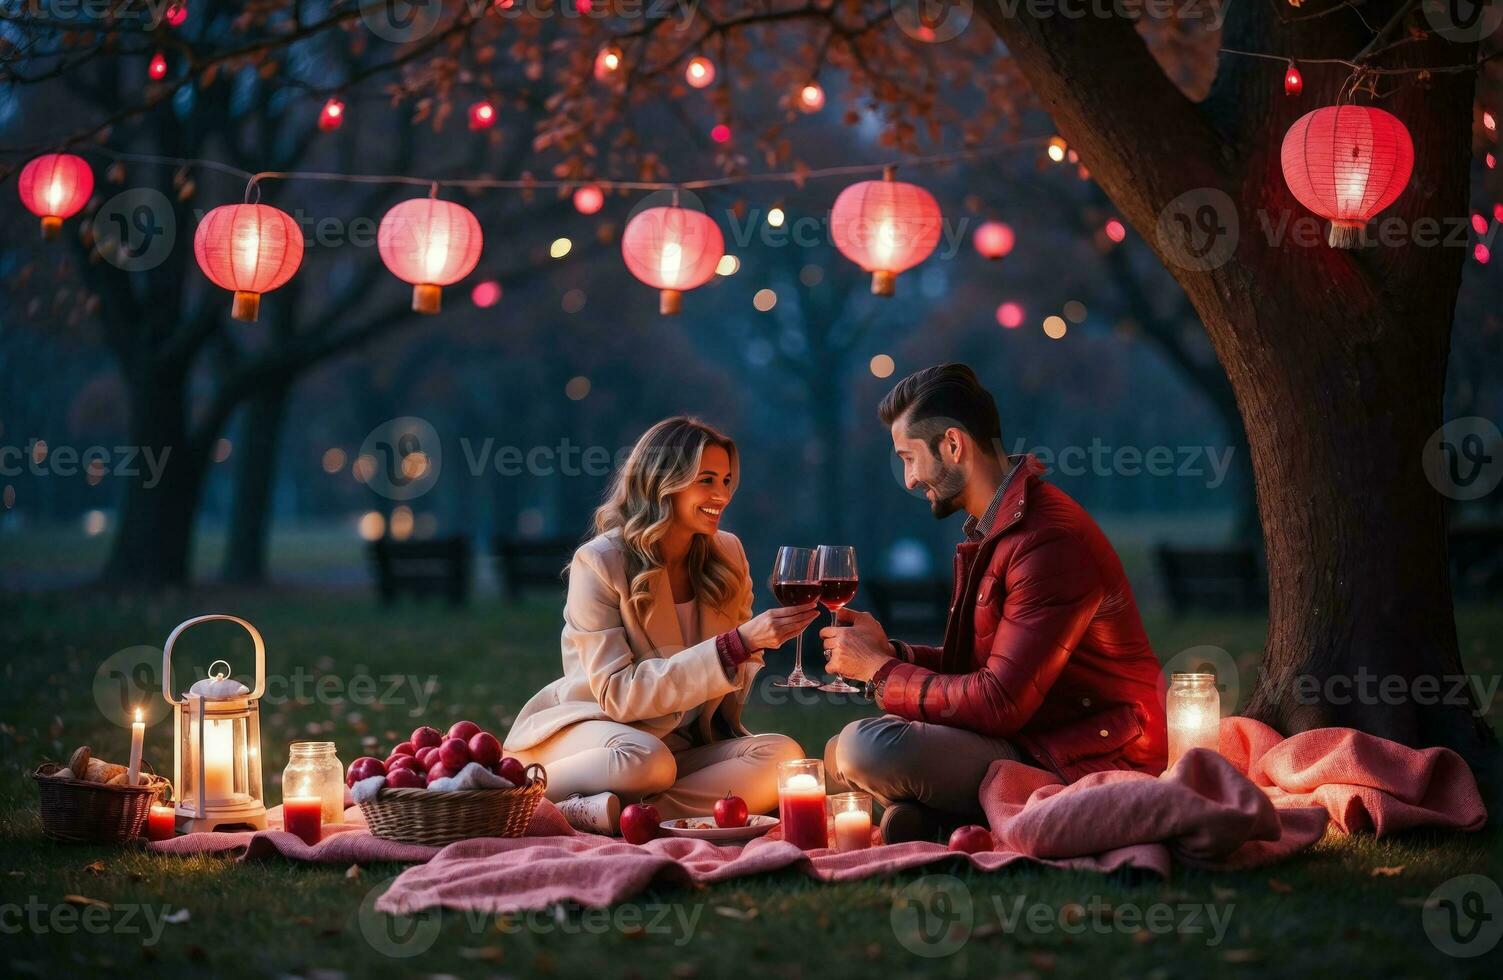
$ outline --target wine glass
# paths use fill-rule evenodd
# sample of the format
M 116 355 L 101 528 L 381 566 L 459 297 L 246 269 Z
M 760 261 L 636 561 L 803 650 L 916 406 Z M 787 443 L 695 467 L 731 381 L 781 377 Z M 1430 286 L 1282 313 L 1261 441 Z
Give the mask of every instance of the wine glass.
M 850 602 L 857 592 L 859 578 L 856 564 L 855 549 L 851 546 L 820 545 L 817 551 L 816 560 L 816 574 L 820 586 L 819 600 L 830 612 L 832 626 L 840 626 L 835 612 Z M 820 690 L 832 693 L 860 693 L 860 689 L 853 686 L 837 675 L 836 680 L 820 686 Z
M 802 605 L 815 600 L 820 595 L 820 583 L 815 574 L 815 554 L 812 549 L 784 546 L 779 548 L 772 577 L 772 585 L 775 596 L 782 606 Z M 796 638 L 794 669 L 786 679 L 774 679 L 771 685 L 781 688 L 811 688 L 819 686 L 819 682 L 807 677 L 802 668 L 802 632 Z

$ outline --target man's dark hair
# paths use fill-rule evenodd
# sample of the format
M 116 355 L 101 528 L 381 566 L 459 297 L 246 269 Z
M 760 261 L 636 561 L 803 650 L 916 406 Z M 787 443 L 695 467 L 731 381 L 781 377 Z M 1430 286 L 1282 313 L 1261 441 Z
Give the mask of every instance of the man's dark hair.
M 982 385 L 974 371 L 969 366 L 959 363 L 946 363 L 921 370 L 905 378 L 886 394 L 877 411 L 883 424 L 889 427 L 900 417 L 905 417 L 910 434 L 926 441 L 932 451 L 937 452 L 939 442 L 948 427 L 958 427 L 967 433 L 984 453 L 995 457 L 1000 452 L 1001 438 L 999 414 L 993 397 Z

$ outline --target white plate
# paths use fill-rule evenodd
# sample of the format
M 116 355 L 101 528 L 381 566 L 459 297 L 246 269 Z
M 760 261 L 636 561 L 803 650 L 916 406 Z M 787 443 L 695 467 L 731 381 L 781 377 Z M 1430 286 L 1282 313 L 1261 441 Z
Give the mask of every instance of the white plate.
M 766 833 L 780 822 L 777 817 L 766 815 L 750 815 L 746 827 L 722 828 L 716 826 L 713 817 L 696 817 L 684 818 L 692 825 L 688 828 L 676 826 L 677 820 L 662 821 L 660 827 L 669 835 L 704 840 L 718 844 L 739 843 L 749 841 Z

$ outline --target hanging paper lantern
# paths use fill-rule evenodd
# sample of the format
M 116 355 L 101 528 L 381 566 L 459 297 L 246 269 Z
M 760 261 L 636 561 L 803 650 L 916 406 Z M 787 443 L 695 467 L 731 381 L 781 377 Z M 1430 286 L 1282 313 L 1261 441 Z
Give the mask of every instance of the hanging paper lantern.
M 170 27 L 179 27 L 186 21 L 188 14 L 186 3 L 179 0 L 175 0 L 166 7 L 164 18 Z
M 83 209 L 92 192 L 94 180 L 91 168 L 85 160 L 73 154 L 47 154 L 33 159 L 24 166 L 18 178 L 18 190 L 21 201 L 27 209 L 40 217 L 43 237 L 52 240 L 58 236 L 63 220 Z
M 799 110 L 807 114 L 817 113 L 825 104 L 825 94 L 823 88 L 816 82 L 811 81 L 802 87 L 798 93 L 797 104 Z
M 682 292 L 702 285 L 713 276 L 724 252 L 724 237 L 715 222 L 704 213 L 675 206 L 649 208 L 638 213 L 628 222 L 622 236 L 622 254 L 629 271 L 641 281 L 660 290 L 660 311 L 664 316 L 679 313 Z
M 973 244 L 979 254 L 989 260 L 1000 259 L 1011 252 L 1015 243 L 1014 231 L 1007 224 L 997 221 L 988 221 L 978 226 L 973 236 Z
M 488 101 L 481 100 L 471 105 L 468 112 L 469 126 L 471 130 L 487 129 L 493 126 L 496 120 L 496 111 L 494 105 Z
M 1287 95 L 1297 95 L 1301 93 L 1303 86 L 1302 74 L 1292 60 L 1287 66 L 1284 76 L 1284 90 Z
M 414 286 L 412 310 L 424 313 L 438 313 L 441 302 L 441 287 L 460 281 L 476 267 L 482 250 L 482 232 L 477 219 L 471 211 L 455 203 L 434 198 L 418 198 L 399 203 L 384 216 L 378 229 L 378 249 L 383 261 L 396 276 Z
M 155 53 L 148 65 L 148 71 L 149 77 L 153 80 L 161 80 L 167 75 L 168 66 L 165 57 L 161 51 Z
M 318 119 L 318 128 L 322 131 L 331 131 L 338 128 L 343 123 L 345 108 L 345 103 L 335 98 L 330 98 L 325 102 Z
M 940 239 L 942 215 L 937 202 L 927 191 L 916 185 L 893 180 L 890 168 L 882 181 L 860 182 L 844 189 L 834 203 L 831 216 L 831 232 L 835 245 L 845 256 L 873 274 L 872 293 L 881 296 L 893 296 L 896 275 L 922 262 L 931 254 Z
M 604 194 L 599 186 L 591 184 L 579 187 L 573 192 L 572 199 L 573 204 L 578 212 L 585 215 L 592 215 L 600 211 L 604 203 Z
M 1413 163 L 1413 144 L 1404 124 L 1388 112 L 1373 107 L 1344 105 L 1319 108 L 1298 119 L 1284 136 L 1281 152 L 1282 170 L 1291 192 L 1305 207 L 1332 222 L 1328 240 L 1332 248 L 1354 248 L 1368 220 L 1399 197 L 1410 177 Z
M 685 78 L 689 85 L 695 88 L 704 88 L 713 83 L 716 75 L 715 63 L 703 55 L 692 58 L 688 63 L 685 72 Z
M 291 216 L 276 208 L 259 204 L 225 205 L 211 210 L 199 224 L 194 237 L 194 256 L 206 276 L 217 285 L 234 292 L 232 318 L 253 323 L 258 317 L 260 296 L 285 284 L 297 270 L 303 257 L 304 245 L 301 230 Z
M 717 143 L 726 143 L 731 139 L 732 133 L 730 127 L 722 122 L 712 127 L 710 131 L 710 136 L 713 141 Z
M 1104 231 L 1107 238 L 1114 243 L 1120 243 L 1125 240 L 1126 234 L 1126 229 L 1124 224 L 1119 220 L 1115 218 L 1111 218 L 1106 223 L 1104 227 Z

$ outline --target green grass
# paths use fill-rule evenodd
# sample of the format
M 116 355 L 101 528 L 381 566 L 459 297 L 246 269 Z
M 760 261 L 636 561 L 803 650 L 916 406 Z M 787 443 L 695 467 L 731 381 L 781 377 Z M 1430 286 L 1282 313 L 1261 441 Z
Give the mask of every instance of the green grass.
M 444 913 L 431 949 L 414 959 L 391 958 L 365 937 L 392 924 L 359 909 L 400 868 L 373 866 L 350 877 L 343 868 L 160 858 L 128 850 L 57 845 L 40 839 L 29 768 L 87 742 L 104 758 L 124 758 L 127 734 L 102 716 L 93 694 L 97 666 L 115 651 L 138 644 L 160 644 L 177 621 L 208 610 L 236 611 L 259 625 L 268 640 L 270 673 L 285 678 L 298 668 L 344 691 L 355 675 L 436 678 L 422 721 L 442 727 L 462 716 L 499 728 L 557 668 L 558 609 L 549 603 L 510 609 L 487 599 L 458 614 L 437 606 L 380 610 L 363 594 L 292 592 L 250 595 L 214 592 L 144 601 L 84 593 L 0 599 L 0 931 L 7 974 L 55 976 L 150 971 L 176 975 L 525 975 L 669 977 L 751 975 L 1097 976 L 1279 976 L 1340 971 L 1351 976 L 1494 975 L 1499 955 L 1466 961 L 1443 956 L 1426 938 L 1419 906 L 1438 884 L 1463 873 L 1499 874 L 1500 835 L 1419 835 L 1384 841 L 1330 837 L 1299 859 L 1262 871 L 1222 875 L 1179 870 L 1169 882 L 1021 869 L 988 876 L 941 867 L 888 879 L 827 887 L 787 872 L 701 889 L 660 890 L 606 912 L 491 919 Z M 266 793 L 274 803 L 288 741 L 322 731 L 346 762 L 362 752 L 361 737 L 376 737 L 384 747 L 417 724 L 413 687 L 405 685 L 401 704 L 369 705 L 319 698 L 265 704 Z M 970 938 L 948 957 L 916 956 L 894 923 L 895 898 L 937 889 L 968 896 L 972 911 Z M 860 705 L 773 703 L 764 688 L 747 711 L 750 728 L 788 732 L 815 754 L 844 722 L 871 709 Z M 1228 619 L 1148 624 L 1162 656 L 1202 643 L 1222 646 L 1247 667 L 1257 661 L 1262 623 Z M 1161 904 L 1179 922 L 1191 907 L 1226 917 L 1227 931 L 1218 944 L 1202 933 L 1091 926 L 1111 916 L 1088 913 L 1079 932 L 1057 926 L 1104 902 L 1120 916 Z M 1465 655 L 1473 672 L 1497 671 L 1503 613 L 1468 609 L 1460 617 Z M 185 638 L 180 663 L 203 665 L 220 655 L 247 664 L 249 645 L 228 627 L 209 626 Z M 48 924 L 69 894 L 113 903 L 101 917 L 115 928 L 65 931 Z M 124 918 L 131 905 L 190 910 L 189 921 L 165 925 L 153 945 Z M 149 733 L 147 758 L 170 769 L 170 720 Z M 1036 932 L 1025 917 L 1034 905 L 1057 925 Z M 1009 929 L 1000 922 L 1021 900 L 1025 923 Z M 28 904 L 41 910 L 40 930 L 23 921 Z M 774 658 L 771 673 L 787 669 L 784 656 Z

